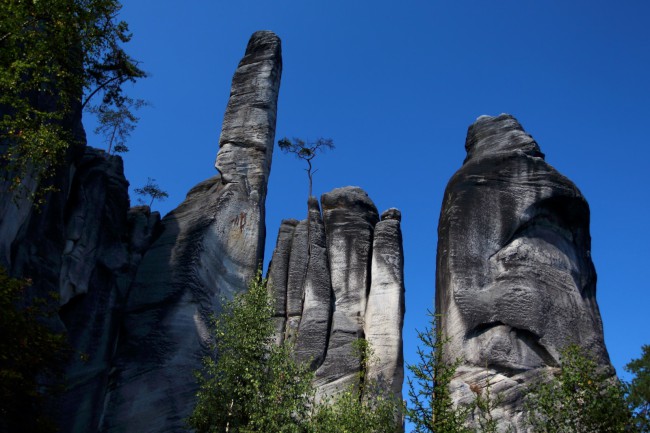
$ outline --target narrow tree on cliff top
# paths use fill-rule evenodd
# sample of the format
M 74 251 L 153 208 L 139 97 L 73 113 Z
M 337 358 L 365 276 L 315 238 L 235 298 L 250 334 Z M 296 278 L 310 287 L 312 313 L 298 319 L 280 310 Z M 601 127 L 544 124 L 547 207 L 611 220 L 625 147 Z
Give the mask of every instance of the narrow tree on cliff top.
M 308 164 L 306 169 L 309 181 L 309 197 L 312 197 L 313 174 L 318 170 L 313 170 L 312 161 L 320 151 L 322 152 L 328 149 L 334 149 L 333 139 L 327 138 L 320 138 L 317 140 L 312 142 L 308 142 L 299 138 L 294 138 L 290 140 L 286 137 L 278 141 L 278 145 L 283 152 L 293 154 L 299 159 L 304 161 Z
M 291 140 L 285 137 L 277 142 L 282 152 L 294 154 L 298 159 L 303 160 L 308 164 L 306 170 L 309 181 L 309 186 L 308 199 L 312 197 L 313 175 L 318 170 L 313 170 L 312 161 L 319 152 L 323 152 L 327 149 L 334 149 L 333 139 L 327 138 L 320 138 L 312 143 L 295 137 Z M 311 255 L 311 224 L 309 220 L 309 209 L 308 207 L 307 219 L 308 241 L 308 254 Z
M 147 182 L 142 188 L 135 188 L 134 192 L 138 195 L 142 197 L 138 200 L 141 204 L 145 204 L 144 197 L 150 198 L 149 207 L 153 205 L 154 200 L 162 201 L 168 197 L 168 193 L 160 188 L 155 179 L 148 177 Z

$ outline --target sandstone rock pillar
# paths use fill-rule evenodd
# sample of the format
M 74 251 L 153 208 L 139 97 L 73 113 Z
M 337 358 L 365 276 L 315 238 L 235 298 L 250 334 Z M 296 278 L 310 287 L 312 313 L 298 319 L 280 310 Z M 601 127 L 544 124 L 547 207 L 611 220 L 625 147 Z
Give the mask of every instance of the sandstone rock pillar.
M 354 342 L 360 338 L 364 338 L 364 318 L 366 307 L 367 293 L 370 286 L 370 266 L 374 228 L 379 219 L 377 209 L 364 190 L 356 187 L 343 187 L 322 195 L 323 218 L 325 225 L 334 302 L 331 328 L 326 357 L 322 366 L 316 371 L 316 383 L 323 394 L 333 394 L 355 383 L 360 366 L 360 360 L 354 349 Z
M 375 380 L 386 389 L 391 391 L 401 401 L 404 374 L 402 330 L 405 311 L 405 294 L 403 268 L 404 262 L 401 228 L 400 229 L 401 214 L 399 210 L 393 208 L 382 213 L 382 220 L 375 226 L 373 244 L 371 270 L 371 283 L 365 315 L 365 337 L 374 353 L 376 360 L 368 366 L 368 377 Z
M 462 167 L 452 177 L 445 191 L 438 231 L 436 291 L 436 311 L 440 314 L 443 331 L 450 340 L 446 347 L 448 359 L 463 359 L 452 386 L 454 400 L 462 405 L 474 399 L 470 387 L 484 386 L 489 378 L 493 395 L 500 393 L 502 404 L 493 414 L 504 429 L 508 424 L 520 430 L 523 418 L 523 400 L 528 378 L 542 374 L 560 364 L 559 351 L 569 344 L 577 344 L 589 350 L 603 366 L 610 366 L 604 343 L 601 320 L 595 296 L 596 275 L 591 258 L 588 204 L 576 186 L 547 163 L 536 142 L 511 115 L 501 115 L 496 117 L 482 116 L 469 128 L 465 145 L 467 156 Z
M 308 200 L 309 218 L 309 236 L 307 230 L 307 221 L 284 220 L 280 228 L 277 244 L 269 271 L 269 283 L 276 300 L 276 320 L 280 323 L 287 321 L 286 329 L 279 333 L 278 341 L 290 338 L 294 343 L 294 354 L 298 361 L 307 362 L 316 373 L 314 384 L 320 397 L 333 395 L 359 385 L 358 379 L 361 366 L 360 353 L 353 347 L 357 341 L 366 339 L 374 350 L 377 360 L 368 364 L 368 377 L 377 380 L 384 388 L 400 399 L 403 379 L 402 331 L 404 310 L 403 252 L 400 225 L 401 213 L 396 209 L 390 209 L 383 214 L 380 223 L 376 207 L 365 191 L 357 187 L 345 187 L 336 189 L 321 196 L 323 215 L 314 196 Z M 288 282 L 293 277 L 293 281 L 302 281 L 302 285 Z M 307 248 L 307 236 L 311 240 Z

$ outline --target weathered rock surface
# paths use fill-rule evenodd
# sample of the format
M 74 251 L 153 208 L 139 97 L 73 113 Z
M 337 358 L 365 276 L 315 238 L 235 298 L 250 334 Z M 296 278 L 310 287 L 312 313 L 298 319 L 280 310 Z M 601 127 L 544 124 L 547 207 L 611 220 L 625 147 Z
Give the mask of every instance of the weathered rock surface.
M 289 322 L 283 338 L 295 338 L 295 355 L 298 360 L 309 362 L 316 373 L 315 383 L 321 395 L 331 395 L 358 383 L 358 374 L 361 366 L 359 354 L 354 347 L 356 340 L 368 338 L 380 360 L 369 366 L 369 374 L 381 381 L 400 398 L 403 377 L 401 336 L 404 308 L 403 261 L 399 211 L 392 209 L 383 214 L 385 221 L 380 222 L 376 207 L 365 192 L 357 187 L 346 187 L 334 190 L 321 196 L 323 211 L 322 217 L 316 198 L 310 198 L 308 204 L 309 213 L 308 248 L 297 241 L 298 228 L 307 224 L 307 219 L 297 225 L 288 223 L 281 226 L 276 249 L 269 273 L 272 289 L 277 299 L 297 289 L 289 284 L 285 276 L 307 268 L 300 290 L 301 296 L 300 313 L 293 316 L 286 309 Z M 290 260 L 286 260 L 286 248 L 288 244 L 289 225 L 295 228 L 291 245 Z M 300 259 L 293 259 L 296 253 Z
M 447 356 L 464 360 L 452 385 L 453 397 L 457 403 L 470 402 L 474 397 L 469 385 L 485 386 L 485 379 L 489 378 L 494 391 L 502 393 L 502 406 L 494 413 L 504 427 L 510 423 L 520 430 L 523 413 L 522 397 L 527 379 L 559 365 L 559 351 L 573 342 L 587 348 L 603 366 L 609 366 L 609 358 L 603 341 L 602 324 L 595 296 L 596 275 L 590 255 L 589 214 L 588 204 L 576 186 L 547 163 L 537 144 L 512 116 L 501 115 L 497 117 L 482 116 L 469 128 L 466 143 L 467 159 L 447 185 L 439 222 L 436 291 L 436 311 L 442 315 L 441 326 L 448 337 Z
M 192 409 L 197 387 L 192 371 L 199 368 L 209 341 L 209 317 L 219 310 L 220 300 L 245 289 L 262 262 L 265 235 L 264 206 L 274 141 L 276 111 L 282 63 L 279 38 L 270 32 L 257 32 L 251 38 L 245 54 L 234 75 L 230 99 L 225 114 L 216 166 L 221 174 L 198 184 L 189 192 L 185 201 L 162 220 L 162 233 L 145 254 L 140 265 L 127 302 L 123 325 L 113 366 L 101 430 L 109 432 L 155 432 L 184 430 L 186 418 Z
M 151 213 L 147 206 L 129 209 L 128 184 L 124 178 L 121 158 L 109 155 L 88 147 L 76 171 L 68 205 L 65 244 L 59 278 L 63 305 L 59 314 L 68 332 L 69 340 L 79 355 L 73 359 L 67 370 L 66 379 L 69 386 L 61 399 L 60 422 L 63 431 L 85 431 L 97 429 L 102 415 L 107 384 L 124 308 L 131 282 L 144 251 L 156 236 L 160 217 L 157 212 Z
M 310 197 L 308 202 L 309 214 L 309 237 L 308 266 L 303 287 L 304 291 L 301 320 L 299 326 L 295 349 L 296 359 L 302 362 L 309 362 L 313 369 L 322 364 L 325 356 L 329 337 L 332 302 L 332 289 L 329 268 L 325 229 L 318 202 L 314 197 Z
M 405 311 L 404 288 L 404 259 L 400 224 L 402 215 L 399 210 L 393 208 L 384 212 L 379 223 L 375 226 L 372 255 L 370 291 L 368 297 L 364 324 L 365 336 L 377 359 L 376 363 L 370 365 L 368 376 L 392 391 L 396 397 L 401 398 L 401 391 L 404 377 L 402 349 L 402 331 Z
M 282 220 L 276 243 L 276 244 L 269 267 L 267 286 L 271 292 L 274 301 L 276 337 L 278 345 L 283 341 L 284 337 L 286 318 L 287 289 L 290 258 L 294 233 L 299 221 L 294 219 Z
M 119 315 L 138 259 L 129 242 L 128 206 L 128 184 L 124 177 L 121 158 L 86 146 L 85 134 L 81 122 L 81 107 L 64 120 L 61 126 L 74 137 L 59 165 L 50 168 L 51 176 L 46 179 L 36 179 L 28 173 L 24 178 L 25 190 L 11 190 L 4 185 L 0 189 L 0 266 L 6 267 L 13 276 L 32 279 L 28 296 L 45 297 L 50 293 L 58 293 L 60 297 L 59 317 L 50 319 L 49 324 L 55 331 L 66 331 L 75 354 L 66 371 L 68 388 L 54 403 L 53 413 L 57 416 L 62 431 L 96 431 L 103 406 L 103 397 L 119 323 Z M 53 186 L 55 191 L 46 194 L 38 207 L 33 207 L 30 196 L 38 187 Z M 147 217 L 152 230 L 140 235 L 143 249 L 154 231 L 155 218 Z M 47 100 L 37 99 L 47 106 Z M 7 149 L 0 145 L 0 153 Z

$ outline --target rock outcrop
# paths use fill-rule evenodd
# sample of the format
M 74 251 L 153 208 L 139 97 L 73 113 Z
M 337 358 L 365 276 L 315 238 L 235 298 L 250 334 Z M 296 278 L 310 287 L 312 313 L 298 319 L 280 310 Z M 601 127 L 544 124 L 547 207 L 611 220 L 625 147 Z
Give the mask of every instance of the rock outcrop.
M 60 125 L 74 136 L 60 164 L 49 168 L 48 178 L 38 179 L 28 173 L 24 176 L 23 189 L 11 190 L 6 183 L 0 187 L 0 263 L 13 277 L 28 278 L 32 281 L 26 297 L 48 298 L 49 293 L 59 294 L 59 317 L 49 318 L 48 323 L 54 331 L 66 332 L 75 354 L 66 370 L 67 389 L 53 404 L 52 412 L 56 414 L 62 431 L 96 431 L 102 412 L 107 380 L 121 316 L 132 276 L 149 241 L 156 235 L 157 213 L 151 214 L 147 208 L 129 212 L 128 183 L 124 176 L 121 158 L 86 146 L 85 134 L 81 122 L 81 110 L 79 106 Z M 42 204 L 34 206 L 31 194 L 44 187 L 51 187 L 52 191 L 41 197 Z M 0 145 L 0 153 L 6 150 Z M 136 223 L 134 219 L 145 219 Z
M 358 383 L 358 374 L 361 367 L 359 354 L 355 347 L 355 341 L 365 339 L 370 342 L 379 361 L 368 366 L 368 375 L 383 382 L 400 399 L 403 376 L 402 351 L 402 328 L 404 308 L 403 258 L 399 211 L 392 209 L 385 212 L 380 223 L 376 207 L 364 191 L 356 187 L 344 187 L 322 195 L 322 218 L 317 199 L 311 197 L 308 202 L 309 219 L 298 223 L 294 220 L 283 220 L 269 272 L 269 284 L 277 302 L 286 298 L 286 309 L 282 309 L 282 300 L 278 310 L 279 331 L 278 340 L 289 339 L 295 341 L 295 355 L 298 360 L 309 362 L 316 373 L 315 383 L 321 395 L 332 395 Z
M 436 312 L 442 315 L 441 326 L 449 341 L 446 347 L 447 358 L 463 360 L 451 385 L 454 402 L 461 404 L 472 401 L 474 394 L 470 387 L 485 386 L 488 379 L 494 395 L 501 394 L 501 405 L 493 414 L 504 428 L 509 425 L 522 432 L 523 406 L 522 399 L 528 380 L 560 365 L 559 351 L 572 342 L 588 349 L 604 367 L 610 364 L 604 343 L 601 319 L 595 297 L 596 275 L 590 254 L 589 206 L 576 186 L 547 163 L 538 145 L 512 116 L 502 115 L 497 117 L 482 116 L 469 128 L 465 147 L 468 154 L 463 165 L 452 177 L 446 189 L 439 222 L 436 289 Z
M 244 290 L 262 262 L 265 233 L 265 201 L 274 143 L 276 111 L 282 63 L 279 38 L 270 32 L 257 32 L 251 38 L 245 54 L 234 75 L 230 98 L 225 114 L 216 166 L 220 174 L 197 185 L 189 192 L 185 201 L 162 220 L 161 234 L 146 252 L 138 269 L 125 309 L 123 324 L 111 375 L 101 430 L 108 432 L 155 432 L 183 430 L 186 418 L 192 409 L 197 387 L 193 371 L 199 369 L 209 343 L 209 317 L 220 310 L 220 299 Z

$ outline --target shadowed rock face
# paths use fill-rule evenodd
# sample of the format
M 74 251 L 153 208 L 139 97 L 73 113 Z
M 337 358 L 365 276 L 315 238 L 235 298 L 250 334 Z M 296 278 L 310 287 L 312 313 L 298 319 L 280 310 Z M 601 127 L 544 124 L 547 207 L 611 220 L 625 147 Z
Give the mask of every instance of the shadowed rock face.
M 208 344 L 210 315 L 219 311 L 221 297 L 229 297 L 247 287 L 262 261 L 265 235 L 264 208 L 274 142 L 276 112 L 282 64 L 279 38 L 271 32 L 257 32 L 251 37 L 245 55 L 234 74 L 230 97 L 224 119 L 216 165 L 220 174 L 197 185 L 189 192 L 185 201 L 162 220 L 162 233 L 145 255 L 136 275 L 125 310 L 123 327 L 113 366 L 101 430 L 109 432 L 155 432 L 184 430 L 186 418 L 193 407 L 197 385 L 192 371 L 199 369 Z
M 491 377 L 491 385 L 504 396 L 502 408 L 495 414 L 505 422 L 520 423 L 523 387 L 517 381 L 559 365 L 559 351 L 569 344 L 576 343 L 586 348 L 604 365 L 609 365 L 609 358 L 604 344 L 601 319 L 595 297 L 596 275 L 590 254 L 589 215 L 588 204 L 576 186 L 547 163 L 537 144 L 510 115 L 494 117 L 482 116 L 469 128 L 466 143 L 467 157 L 446 188 L 439 224 L 436 291 L 436 310 L 442 317 L 441 326 L 450 340 L 447 349 L 448 359 L 464 359 L 452 388 L 456 402 L 471 401 L 473 396 L 468 386 Z
M 360 366 L 359 356 L 353 347 L 356 340 L 367 338 L 380 361 L 368 367 L 369 376 L 378 379 L 400 399 L 403 376 L 402 353 L 402 328 L 404 308 L 403 258 L 399 211 L 393 209 L 386 212 L 380 223 L 376 207 L 364 191 L 356 187 L 344 187 L 324 194 L 321 199 L 323 210 L 322 218 L 316 198 L 309 198 L 309 231 L 306 221 L 285 220 L 281 226 L 269 273 L 269 283 L 276 300 L 285 299 L 285 305 L 279 305 L 277 321 L 285 324 L 278 326 L 278 340 L 289 339 L 295 342 L 295 355 L 298 360 L 308 362 L 316 372 L 315 384 L 320 395 L 331 395 L 357 383 Z

